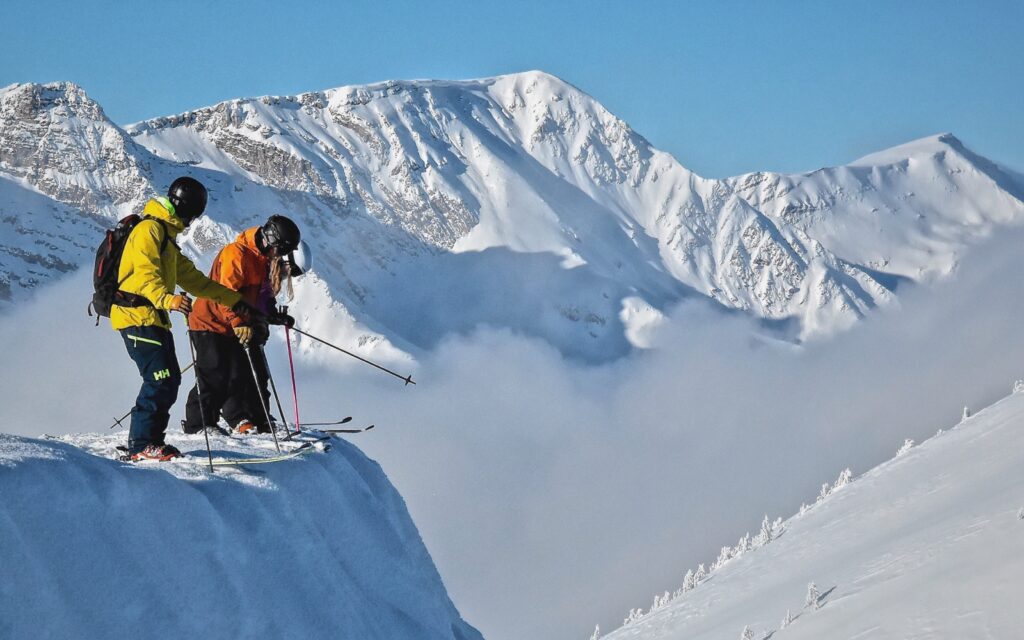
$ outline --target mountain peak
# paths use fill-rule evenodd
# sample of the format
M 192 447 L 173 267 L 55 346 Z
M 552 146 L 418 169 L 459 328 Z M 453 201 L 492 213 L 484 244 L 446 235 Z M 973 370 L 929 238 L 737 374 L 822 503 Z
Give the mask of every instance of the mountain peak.
M 27 118 L 43 112 L 57 111 L 60 118 L 76 116 L 94 120 L 108 121 L 103 109 L 96 101 L 92 100 L 81 86 L 67 81 L 60 81 L 46 84 L 30 83 L 17 83 L 0 88 L 0 111 L 9 113 L 16 118 Z
M 913 157 L 930 156 L 947 151 L 951 149 L 958 153 L 963 153 L 966 149 L 962 142 L 952 133 L 945 132 L 921 138 L 861 157 L 850 164 L 850 166 L 872 166 L 898 164 Z

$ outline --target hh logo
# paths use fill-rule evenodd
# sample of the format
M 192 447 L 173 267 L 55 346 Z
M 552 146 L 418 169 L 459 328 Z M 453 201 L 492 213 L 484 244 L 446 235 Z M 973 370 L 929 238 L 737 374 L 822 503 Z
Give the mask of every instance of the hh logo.
M 155 372 L 154 375 L 155 380 L 159 381 L 170 377 L 170 373 L 169 369 L 165 369 L 160 371 Z

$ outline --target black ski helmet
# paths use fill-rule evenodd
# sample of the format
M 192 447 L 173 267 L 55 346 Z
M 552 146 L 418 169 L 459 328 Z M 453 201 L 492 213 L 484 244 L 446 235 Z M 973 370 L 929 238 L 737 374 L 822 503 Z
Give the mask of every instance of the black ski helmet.
M 204 212 L 207 202 L 207 190 L 200 182 L 193 178 L 185 176 L 177 178 L 171 185 L 167 194 L 168 199 L 174 207 L 174 214 L 187 226 Z
M 268 248 L 277 248 L 277 255 L 282 256 L 289 254 L 297 248 L 301 240 L 301 234 L 297 225 L 290 219 L 281 215 L 272 215 L 261 229 L 264 245 Z

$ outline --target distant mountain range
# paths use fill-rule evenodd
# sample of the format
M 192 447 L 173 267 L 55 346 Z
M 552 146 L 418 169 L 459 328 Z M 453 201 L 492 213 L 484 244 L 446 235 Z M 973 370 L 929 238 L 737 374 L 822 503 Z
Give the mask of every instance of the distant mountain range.
M 614 358 L 643 343 L 642 329 L 683 298 L 699 296 L 764 320 L 796 339 L 847 327 L 875 306 L 892 301 L 901 282 L 934 280 L 949 274 L 965 250 L 1000 227 L 1024 221 L 1024 179 L 970 151 L 950 133 L 925 138 L 837 167 L 799 175 L 755 173 L 722 180 L 702 179 L 656 148 L 587 94 L 550 74 L 528 72 L 481 80 L 390 82 L 281 97 L 242 99 L 120 128 L 73 83 L 9 85 L 0 94 L 0 308 L 25 299 L 32 291 L 89 261 L 103 230 L 182 174 L 194 175 L 211 189 L 210 215 L 182 237 L 182 243 L 202 264 L 239 230 L 280 212 L 297 219 L 316 255 L 315 278 L 301 285 L 299 300 L 309 322 L 344 325 L 364 348 L 394 348 L 408 352 L 431 347 L 446 334 L 489 325 L 543 338 L 568 355 L 593 362 Z

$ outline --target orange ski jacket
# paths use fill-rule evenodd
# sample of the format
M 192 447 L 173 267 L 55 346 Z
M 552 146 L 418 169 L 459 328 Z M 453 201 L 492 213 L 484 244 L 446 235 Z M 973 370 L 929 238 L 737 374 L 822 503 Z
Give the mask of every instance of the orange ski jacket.
M 253 227 L 242 232 L 235 240 L 224 247 L 214 259 L 210 273 L 210 279 L 238 292 L 246 302 L 253 306 L 258 306 L 260 292 L 269 280 L 269 260 L 258 249 L 256 243 L 256 233 L 260 227 Z M 230 308 L 206 298 L 196 300 L 189 318 L 189 328 L 194 331 L 207 331 L 233 336 L 233 328 L 249 324 L 250 321 L 232 312 Z

